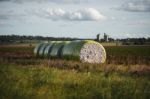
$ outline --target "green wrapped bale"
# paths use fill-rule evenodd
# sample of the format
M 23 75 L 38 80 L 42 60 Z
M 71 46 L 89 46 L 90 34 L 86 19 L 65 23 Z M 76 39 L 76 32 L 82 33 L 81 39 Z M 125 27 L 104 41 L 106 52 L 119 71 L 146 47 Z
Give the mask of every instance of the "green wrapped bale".
M 39 57 L 44 57 L 44 53 L 45 49 L 48 45 L 48 43 L 44 43 L 44 45 L 43 43 L 39 50 Z
M 73 41 L 67 44 L 63 47 L 62 53 L 62 57 L 66 59 L 80 60 L 81 62 L 94 63 L 104 63 L 106 59 L 106 53 L 104 47 L 99 43 L 94 41 L 88 40 L 84 40 L 82 41 Z
M 104 63 L 106 59 L 106 53 L 104 47 L 99 43 L 94 41 L 88 40 L 79 40 L 75 41 L 52 41 L 48 43 L 46 43 L 40 44 L 35 47 L 34 52 L 35 56 L 40 57 L 44 57 L 42 56 L 49 58 L 60 58 L 74 60 L 78 60 L 82 62 L 93 63 Z
M 54 43 L 49 54 L 50 58 L 61 58 L 61 56 L 62 50 L 64 46 L 67 42 L 68 41 L 58 41 L 54 42 Z
M 43 43 L 41 43 L 37 45 L 36 46 L 34 49 L 34 56 L 39 57 L 39 53 L 41 46 L 42 48 Z
M 61 56 L 66 59 L 79 60 L 80 60 L 80 51 L 84 43 L 80 41 L 73 41 L 65 45 L 64 46 L 62 50 L 62 55 Z
M 44 53 L 44 57 L 47 58 L 49 58 L 51 56 L 49 55 L 55 42 L 56 41 L 52 41 L 50 42 L 49 43 L 45 49 Z

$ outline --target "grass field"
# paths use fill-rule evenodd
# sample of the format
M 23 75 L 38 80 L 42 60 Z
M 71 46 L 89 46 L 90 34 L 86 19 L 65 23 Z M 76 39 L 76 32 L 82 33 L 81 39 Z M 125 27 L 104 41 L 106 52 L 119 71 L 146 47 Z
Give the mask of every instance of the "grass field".
M 82 63 L 75 61 L 71 61 L 60 59 L 51 59 L 53 60 L 45 59 L 38 59 L 33 56 L 33 48 L 35 47 L 29 46 L 0 46 L 0 99 L 60 99 L 149 99 L 150 89 L 150 46 L 107 46 L 105 47 L 107 54 L 107 59 L 106 63 L 102 64 L 94 64 Z

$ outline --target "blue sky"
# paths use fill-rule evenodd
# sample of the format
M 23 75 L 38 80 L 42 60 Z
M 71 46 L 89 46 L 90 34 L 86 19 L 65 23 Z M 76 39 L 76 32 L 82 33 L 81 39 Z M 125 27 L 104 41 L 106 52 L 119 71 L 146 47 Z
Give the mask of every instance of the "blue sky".
M 0 0 L 0 35 L 16 34 L 19 35 L 31 35 L 35 36 L 36 35 L 56 37 L 68 37 L 89 38 L 95 38 L 98 33 L 102 34 L 105 32 L 111 37 L 116 38 L 139 37 L 150 37 L 150 0 Z

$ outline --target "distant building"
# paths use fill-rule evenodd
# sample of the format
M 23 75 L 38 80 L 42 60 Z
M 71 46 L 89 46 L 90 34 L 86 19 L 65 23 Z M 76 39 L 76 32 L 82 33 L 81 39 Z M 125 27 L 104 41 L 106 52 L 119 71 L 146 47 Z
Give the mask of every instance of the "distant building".
M 97 42 L 108 42 L 110 38 L 109 37 L 105 32 L 103 38 L 99 35 L 101 34 L 97 34 L 96 39 Z
M 100 39 L 100 34 L 97 34 L 96 42 L 97 40 L 99 43 Z
M 104 34 L 104 41 L 107 42 L 108 42 L 108 36 L 105 32 Z

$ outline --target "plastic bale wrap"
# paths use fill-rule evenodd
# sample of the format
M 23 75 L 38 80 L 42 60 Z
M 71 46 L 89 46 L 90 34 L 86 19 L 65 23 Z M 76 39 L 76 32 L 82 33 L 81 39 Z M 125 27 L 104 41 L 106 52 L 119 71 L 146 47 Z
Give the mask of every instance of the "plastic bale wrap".
M 60 58 L 61 56 L 62 50 L 64 46 L 67 42 L 68 41 L 56 41 L 53 45 L 51 49 L 51 52 L 49 54 L 50 58 Z
M 44 52 L 44 56 L 45 58 L 49 58 L 50 56 L 49 55 L 51 51 L 53 46 L 56 41 L 50 41 L 46 47 Z
M 41 46 L 42 48 L 43 43 L 41 43 L 37 45 L 36 46 L 34 49 L 34 56 L 39 57 L 39 53 Z
M 48 45 L 48 43 L 42 43 L 44 44 L 40 47 L 39 52 L 39 57 L 43 58 L 44 56 L 44 52 L 46 48 Z
M 81 62 L 94 63 L 104 63 L 106 59 L 106 53 L 104 48 L 100 43 L 93 41 L 87 40 L 83 40 L 85 41 L 73 41 L 65 45 L 64 46 L 62 50 L 62 57 L 66 59 L 80 60 Z
M 73 60 L 80 60 L 80 51 L 82 47 L 84 44 L 84 42 L 78 41 L 71 41 L 71 42 L 65 45 L 64 46 L 62 50 L 62 56 L 64 59 Z
M 76 41 L 52 41 L 48 43 L 45 43 L 37 45 L 34 50 L 34 54 L 39 57 L 43 57 L 44 55 L 44 57 L 53 58 L 60 58 L 72 60 L 78 60 L 82 62 L 93 63 L 104 63 L 106 59 L 106 53 L 104 47 L 99 43 L 94 41 L 88 40 L 80 40 Z

